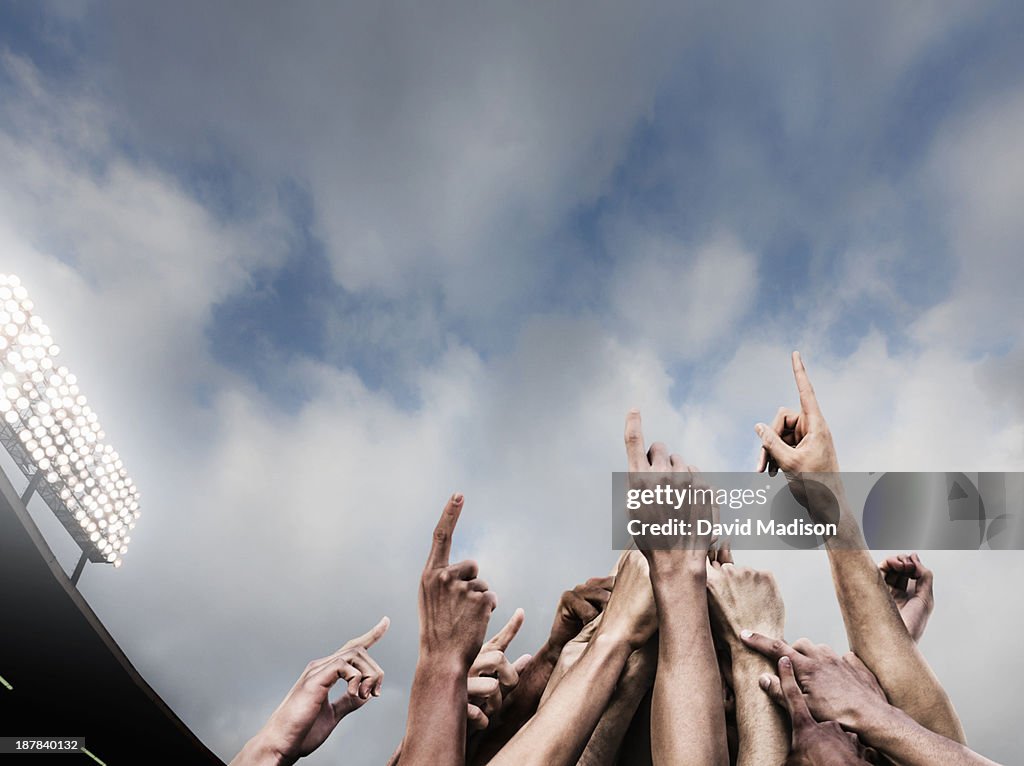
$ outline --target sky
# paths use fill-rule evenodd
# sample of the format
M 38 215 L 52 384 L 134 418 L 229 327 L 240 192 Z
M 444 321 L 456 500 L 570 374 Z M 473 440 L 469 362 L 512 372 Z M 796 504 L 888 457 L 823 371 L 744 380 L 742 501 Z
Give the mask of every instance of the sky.
M 435 519 L 451 491 L 467 494 L 453 555 L 474 558 L 499 597 L 496 625 L 522 605 L 527 621 L 511 652 L 530 652 L 544 640 L 559 593 L 612 566 L 607 525 L 609 473 L 623 468 L 623 413 L 639 406 L 648 433 L 705 470 L 747 470 L 757 462 L 753 424 L 796 402 L 788 352 L 802 350 L 845 470 L 1024 470 L 1024 258 L 1024 146 L 1024 6 L 1009 2 L 574 3 L 243 3 L 13 2 L 0 5 L 0 272 L 19 274 L 142 494 L 143 511 L 123 568 L 89 566 L 80 589 L 139 670 L 189 726 L 226 761 L 257 730 L 311 658 L 323 657 L 388 614 L 393 628 L 373 651 L 387 673 L 383 696 L 343 723 L 310 764 L 382 762 L 400 739 L 417 646 L 416 586 Z M 1024 677 L 1017 640 L 1024 618 L 1008 605 L 1024 572 L 1024 553 L 929 552 L 939 604 L 922 648 L 959 708 L 971 743 L 993 759 L 1015 758 L 1016 695 L 1003 679 Z M 822 553 L 750 553 L 746 563 L 774 569 L 787 599 L 787 633 L 846 648 Z M 32 510 L 68 570 L 75 547 L 41 507 Z

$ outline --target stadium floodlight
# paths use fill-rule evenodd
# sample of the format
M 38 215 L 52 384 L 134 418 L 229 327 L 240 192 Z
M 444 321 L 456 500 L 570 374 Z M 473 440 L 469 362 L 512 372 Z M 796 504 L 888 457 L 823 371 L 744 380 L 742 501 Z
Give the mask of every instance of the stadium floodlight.
M 33 310 L 33 304 L 17 276 L 0 274 L 0 441 L 30 483 L 24 495 L 26 501 L 33 491 L 40 495 L 83 551 L 75 581 L 86 561 L 110 563 L 119 568 L 130 543 L 130 533 L 140 515 L 138 491 L 127 474 L 120 456 L 105 440 L 105 434 L 84 395 L 80 393 L 76 376 L 56 361 L 59 353 L 47 326 Z

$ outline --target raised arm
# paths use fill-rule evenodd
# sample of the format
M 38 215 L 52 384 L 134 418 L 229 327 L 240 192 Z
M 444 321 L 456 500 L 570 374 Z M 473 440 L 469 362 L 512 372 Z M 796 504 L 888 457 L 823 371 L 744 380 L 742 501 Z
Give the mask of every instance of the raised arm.
M 517 609 L 503 628 L 493 637 L 483 644 L 470 669 L 467 680 L 467 763 L 475 763 L 480 756 L 480 748 L 490 730 L 497 722 L 504 699 L 516 687 L 520 671 L 531 657 L 525 654 L 514 662 L 510 662 L 505 655 L 505 651 L 523 624 L 524 614 L 523 609 Z M 395 766 L 401 762 L 402 745 L 399 745 L 387 762 L 387 766 Z
M 482 645 L 490 614 L 496 605 L 496 598 L 485 582 L 477 578 L 478 568 L 474 561 L 464 561 L 450 566 L 449 560 L 452 536 L 463 507 L 463 495 L 457 494 L 450 498 L 435 529 L 429 557 L 421 579 L 419 593 L 420 633 L 420 652 L 411 690 L 406 730 L 401 753 L 401 766 L 465 766 L 467 706 L 467 674 Z
M 872 673 L 852 652 L 840 658 L 828 647 L 802 639 L 791 645 L 777 639 L 770 639 L 758 633 L 752 633 L 743 637 L 745 644 L 778 663 L 779 676 L 767 674 L 760 679 L 761 688 L 780 705 L 786 705 L 786 698 L 799 695 L 811 714 L 819 721 L 831 721 L 857 736 L 861 742 L 904 766 L 932 766 L 939 763 L 957 766 L 996 766 L 992 761 L 922 726 L 904 712 L 889 703 Z M 787 694 L 786 676 L 796 677 Z
M 812 517 L 822 520 L 821 497 L 838 500 L 838 533 L 825 541 L 839 605 L 851 648 L 874 673 L 891 701 L 929 729 L 960 742 L 964 742 L 964 734 L 953 705 L 917 647 L 894 602 L 882 573 L 871 558 L 860 528 L 849 507 L 839 473 L 839 466 L 831 435 L 798 352 L 793 352 L 792 364 L 800 401 L 800 412 L 780 409 L 771 427 L 761 422 L 755 426 L 763 447 L 759 470 L 781 468 L 785 473 L 795 496 L 805 504 Z M 828 494 L 809 491 L 803 477 L 808 474 L 827 488 Z
M 390 622 L 386 616 L 367 633 L 348 642 L 332 655 L 310 662 L 298 680 L 261 729 L 231 762 L 230 766 L 289 766 L 318 748 L 334 730 L 343 718 L 381 694 L 383 672 L 367 651 L 386 633 Z M 330 701 L 331 690 L 340 679 L 345 681 L 343 694 L 334 701 Z
M 621 561 L 613 592 L 600 623 L 578 662 L 573 665 L 551 695 L 532 718 L 491 761 L 492 766 L 569 766 L 576 763 L 607 706 L 626 663 L 632 652 L 644 645 L 658 627 L 646 561 L 637 551 L 627 552 Z
M 578 766 L 614 766 L 617 762 L 624 739 L 642 700 L 653 685 L 657 665 L 658 643 L 655 635 L 642 648 L 634 651 L 628 660 L 607 707 L 601 717 L 578 762 Z
M 655 766 L 689 764 L 704 766 L 724 766 L 729 762 L 721 679 L 713 643 L 708 613 L 706 558 L 710 538 L 694 536 L 685 543 L 666 550 L 652 546 L 648 540 L 635 539 L 649 561 L 660 629 L 658 667 L 652 698 L 652 753 Z M 646 451 L 639 411 L 633 410 L 627 415 L 625 436 L 630 482 L 652 486 L 685 483 L 700 486 L 696 473 L 679 455 L 670 455 L 664 444 L 655 443 Z M 679 517 L 696 528 L 696 520 L 712 518 L 712 506 L 700 503 L 686 503 L 678 512 Z M 662 518 L 645 518 L 641 515 L 633 518 L 658 523 Z
M 487 763 L 519 730 L 536 711 L 552 680 L 557 666 L 563 662 L 563 650 L 572 643 L 581 630 L 586 630 L 600 614 L 609 598 L 615 577 L 592 578 L 561 595 L 549 635 L 539 650 L 531 656 L 521 658 L 514 663 L 518 672 L 518 684 L 504 697 L 497 720 L 492 722 L 476 751 L 474 763 Z M 583 642 L 573 660 L 577 659 L 585 647 Z M 566 672 L 571 663 L 564 666 Z
M 708 567 L 707 573 L 712 627 L 717 637 L 727 646 L 731 662 L 732 683 L 735 696 L 736 722 L 738 733 L 738 766 L 753 766 L 782 763 L 788 751 L 788 735 L 781 711 L 759 690 L 758 679 L 775 668 L 765 657 L 745 645 L 740 638 L 740 631 L 750 627 L 763 634 L 779 638 L 784 636 L 785 609 L 781 594 L 771 573 L 733 565 L 731 553 L 724 549 Z

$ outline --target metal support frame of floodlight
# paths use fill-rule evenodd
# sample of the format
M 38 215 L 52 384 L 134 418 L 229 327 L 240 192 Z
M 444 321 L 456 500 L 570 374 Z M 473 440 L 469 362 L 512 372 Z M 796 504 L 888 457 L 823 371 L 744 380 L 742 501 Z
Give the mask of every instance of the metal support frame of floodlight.
M 18 277 L 0 274 L 0 442 L 29 482 L 21 498 L 24 504 L 35 494 L 39 494 L 83 552 L 72 579 L 76 584 L 87 561 L 119 565 L 130 541 L 129 533 L 139 516 L 139 494 L 117 453 L 107 443 L 96 416 L 79 390 L 76 376 L 55 361 L 59 351 L 43 321 L 33 311 L 34 307 Z

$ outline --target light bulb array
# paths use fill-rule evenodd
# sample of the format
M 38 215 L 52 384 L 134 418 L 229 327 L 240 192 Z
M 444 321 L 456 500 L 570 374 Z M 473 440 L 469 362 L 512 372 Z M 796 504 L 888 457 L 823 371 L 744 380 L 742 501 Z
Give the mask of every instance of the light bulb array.
M 76 376 L 57 362 L 59 351 L 45 323 L 33 311 L 33 304 L 17 276 L 0 274 L 0 426 L 2 441 L 26 476 L 41 472 L 37 490 L 90 558 L 120 566 L 131 539 L 129 535 L 140 515 L 139 494 L 116 451 L 105 440 L 105 434 L 85 396 L 80 393 Z

